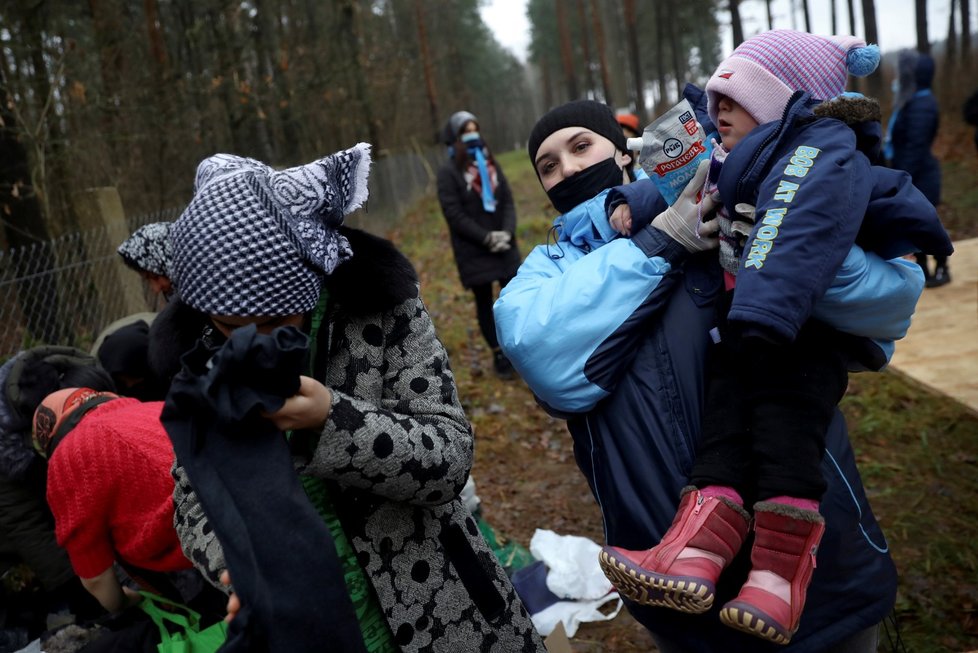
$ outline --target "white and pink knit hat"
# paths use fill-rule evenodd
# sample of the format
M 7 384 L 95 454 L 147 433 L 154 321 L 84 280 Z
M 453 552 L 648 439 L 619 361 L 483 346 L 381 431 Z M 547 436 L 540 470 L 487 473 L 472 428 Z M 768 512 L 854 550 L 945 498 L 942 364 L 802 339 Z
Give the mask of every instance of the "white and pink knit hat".
M 796 91 L 805 91 L 818 100 L 828 100 L 845 92 L 848 74 L 864 76 L 873 72 L 879 64 L 879 48 L 853 36 L 835 36 L 825 37 L 793 30 L 772 30 L 752 37 L 737 47 L 729 57 L 720 64 L 706 86 L 708 97 L 708 112 L 713 121 L 717 121 L 717 105 L 720 96 L 727 96 L 739 104 L 760 124 L 780 119 L 791 96 Z

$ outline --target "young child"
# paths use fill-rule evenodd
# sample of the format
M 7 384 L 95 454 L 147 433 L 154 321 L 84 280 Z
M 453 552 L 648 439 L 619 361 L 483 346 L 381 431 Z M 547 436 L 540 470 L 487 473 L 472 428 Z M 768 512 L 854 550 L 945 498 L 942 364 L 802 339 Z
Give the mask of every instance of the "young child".
M 638 602 L 693 613 L 707 612 L 714 603 L 716 581 L 744 544 L 752 518 L 744 506 L 753 504 L 754 539 L 749 575 L 739 594 L 720 609 L 720 619 L 727 625 L 779 644 L 787 644 L 798 628 L 824 527 L 818 504 L 826 487 L 821 468 L 825 435 L 846 388 L 848 369 L 880 369 L 887 361 L 898 332 L 885 343 L 834 330 L 816 307 L 855 243 L 887 260 L 919 250 L 949 254 L 952 247 L 931 206 L 903 174 L 878 166 L 879 107 L 864 98 L 842 98 L 848 72 L 866 76 L 878 66 L 879 50 L 853 37 L 826 37 L 779 29 L 759 35 L 741 44 L 718 68 L 706 86 L 710 116 L 723 142 L 715 146 L 703 193 L 719 193 L 720 257 L 728 291 L 719 304 L 700 450 L 673 524 L 656 547 L 642 552 L 604 546 L 600 557 L 603 570 L 625 596 Z M 611 223 L 621 230 L 631 226 L 627 210 L 616 212 Z

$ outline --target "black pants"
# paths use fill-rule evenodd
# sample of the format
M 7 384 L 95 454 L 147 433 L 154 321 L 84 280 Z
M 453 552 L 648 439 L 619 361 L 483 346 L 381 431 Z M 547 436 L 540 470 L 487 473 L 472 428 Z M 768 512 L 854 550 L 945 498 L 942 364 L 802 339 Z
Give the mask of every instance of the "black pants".
M 848 359 L 837 332 L 820 322 L 811 320 L 804 325 L 795 341 L 789 344 L 776 344 L 758 337 L 742 337 L 721 322 L 722 341 L 716 345 L 709 364 L 703 434 L 690 482 L 695 486 L 724 485 L 737 489 L 748 503 L 782 495 L 819 500 L 827 487 L 820 470 L 827 430 L 847 385 Z
M 499 348 L 495 327 L 493 312 L 494 295 L 493 290 L 493 282 L 476 285 L 470 287 L 475 299 L 476 314 L 480 330 L 490 349 L 495 350 Z M 512 277 L 498 280 L 500 290 L 505 287 Z
M 923 269 L 926 279 L 930 279 L 937 270 L 947 267 L 947 256 L 933 256 L 935 263 L 935 268 L 932 272 L 928 265 L 928 254 L 918 252 L 914 255 L 917 263 Z

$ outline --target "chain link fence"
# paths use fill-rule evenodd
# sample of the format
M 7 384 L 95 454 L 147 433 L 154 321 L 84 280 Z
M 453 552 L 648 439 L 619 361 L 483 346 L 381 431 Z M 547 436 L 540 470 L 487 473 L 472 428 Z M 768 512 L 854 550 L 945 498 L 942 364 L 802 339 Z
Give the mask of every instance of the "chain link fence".
M 69 234 L 50 241 L 0 252 L 0 358 L 5 359 L 22 349 L 40 344 L 63 344 L 88 349 L 101 329 L 115 319 L 131 312 L 156 310 L 155 298 L 136 273 L 126 268 L 116 251 L 120 233 L 127 234 L 147 223 L 175 219 L 179 212 L 174 209 L 126 220 L 125 231 L 110 225 Z
M 126 267 L 116 252 L 118 245 L 134 230 L 148 223 L 175 220 L 182 209 L 174 208 L 66 235 L 50 241 L 0 252 L 0 361 L 5 360 L 22 349 L 42 344 L 60 344 L 89 349 L 102 329 L 115 320 L 135 312 L 160 310 L 162 299 L 152 293 L 138 274 Z M 375 162 L 370 182 L 370 200 L 365 208 L 349 217 L 348 224 L 381 235 L 386 234 L 417 199 L 430 189 L 439 152 L 433 149 L 384 158 Z

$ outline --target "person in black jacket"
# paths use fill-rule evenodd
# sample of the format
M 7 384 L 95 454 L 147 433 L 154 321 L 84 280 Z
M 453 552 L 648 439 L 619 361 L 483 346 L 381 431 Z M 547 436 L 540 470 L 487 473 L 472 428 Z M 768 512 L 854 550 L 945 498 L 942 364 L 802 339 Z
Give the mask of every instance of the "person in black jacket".
M 480 136 L 477 118 L 466 110 L 453 113 L 444 129 L 444 141 L 448 148 L 448 159 L 439 170 L 437 184 L 439 201 L 450 231 L 452 245 L 462 286 L 471 290 L 475 298 L 477 319 L 483 336 L 492 351 L 494 368 L 499 377 L 510 378 L 513 372 L 511 365 L 499 348 L 492 311 L 494 282 L 498 282 L 501 289 L 515 274 L 522 259 L 515 238 L 516 216 L 512 193 L 501 168 Z
M 47 464 L 34 450 L 31 444 L 31 427 L 34 410 L 46 395 L 61 388 L 83 384 L 111 391 L 113 387 L 110 376 L 98 367 L 95 358 L 73 347 L 39 346 L 19 352 L 0 366 L 0 553 L 10 557 L 12 562 L 27 565 L 40 586 L 38 592 L 22 592 L 12 600 L 4 628 L 15 627 L 19 617 L 30 622 L 25 624 L 31 639 L 45 630 L 47 615 L 67 611 L 80 623 L 103 615 L 102 608 L 85 590 L 72 568 L 67 553 L 56 542 L 53 517 L 45 500 Z M 5 606 L 0 601 L 0 615 Z
M 970 95 L 963 105 L 963 117 L 966 123 L 975 127 L 974 141 L 975 143 L 976 149 L 978 149 L 978 89 Z

